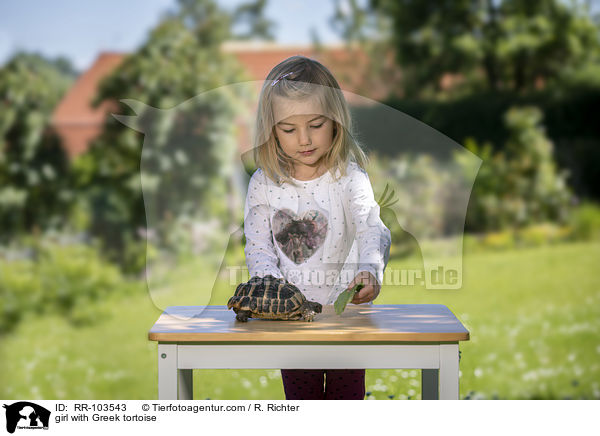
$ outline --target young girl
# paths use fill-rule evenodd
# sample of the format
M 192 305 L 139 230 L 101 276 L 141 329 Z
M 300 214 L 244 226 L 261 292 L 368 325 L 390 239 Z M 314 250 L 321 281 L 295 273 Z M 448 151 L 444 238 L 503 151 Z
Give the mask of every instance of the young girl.
M 309 300 L 332 305 L 339 293 L 360 283 L 365 285 L 352 299 L 353 304 L 372 303 L 380 291 L 384 269 L 388 263 L 391 234 L 379 217 L 379 210 L 365 169 L 367 157 L 351 135 L 351 120 L 348 106 L 337 82 L 328 69 L 317 61 L 301 56 L 294 56 L 278 64 L 268 75 L 260 93 L 254 141 L 254 157 L 258 168 L 250 179 L 245 206 L 244 230 L 246 238 L 245 255 L 250 277 L 271 275 L 283 278 L 297 286 Z M 365 392 L 365 369 L 316 370 L 281 369 L 286 399 L 363 399 Z

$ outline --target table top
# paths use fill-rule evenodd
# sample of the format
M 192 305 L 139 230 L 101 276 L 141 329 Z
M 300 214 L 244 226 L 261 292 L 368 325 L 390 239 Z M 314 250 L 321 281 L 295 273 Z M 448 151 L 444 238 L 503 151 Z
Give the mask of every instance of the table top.
M 226 306 L 168 306 L 149 332 L 149 340 L 164 342 L 279 342 L 357 342 L 389 341 L 410 342 L 452 342 L 469 340 L 469 332 L 445 305 L 435 304 L 409 304 L 407 305 L 348 305 L 340 316 L 335 313 L 333 305 L 323 306 L 323 311 L 315 316 L 312 322 L 251 319 L 246 322 L 236 321 L 234 310 L 228 310 Z

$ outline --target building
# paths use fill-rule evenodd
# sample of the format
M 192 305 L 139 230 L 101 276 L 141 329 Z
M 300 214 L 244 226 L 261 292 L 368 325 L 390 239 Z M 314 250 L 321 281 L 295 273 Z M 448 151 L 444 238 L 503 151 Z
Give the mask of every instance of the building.
M 246 69 L 252 80 L 263 80 L 274 65 L 293 55 L 302 55 L 316 59 L 332 70 L 344 90 L 373 99 L 382 99 L 394 91 L 394 80 L 379 80 L 375 83 L 366 83 L 369 60 L 366 54 L 360 48 L 348 48 L 343 45 L 327 45 L 318 50 L 309 45 L 282 45 L 274 43 L 231 41 L 223 44 L 223 50 L 232 53 Z M 82 73 L 54 110 L 51 121 L 70 157 L 74 157 L 88 149 L 90 142 L 100 134 L 107 114 L 116 111 L 117 103 L 108 101 L 101 103 L 96 109 L 91 106 L 101 80 L 115 70 L 128 55 L 124 53 L 102 52 L 88 70 Z M 392 72 L 397 70 L 393 65 L 393 58 L 391 54 L 386 60 Z

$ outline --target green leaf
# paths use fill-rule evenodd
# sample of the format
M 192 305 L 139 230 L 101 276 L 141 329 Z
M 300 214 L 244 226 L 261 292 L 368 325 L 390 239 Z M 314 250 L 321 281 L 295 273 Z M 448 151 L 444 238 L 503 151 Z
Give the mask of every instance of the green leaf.
M 397 216 L 393 210 L 388 208 L 384 208 L 380 210 L 380 217 L 382 221 L 389 230 L 392 231 L 398 224 Z
M 379 200 L 378 201 L 379 204 L 382 205 L 384 204 L 384 202 L 383 200 L 387 192 L 388 188 L 388 184 L 386 182 L 386 185 L 384 191 L 381 196 Z
M 395 192 L 396 191 L 392 189 L 388 196 L 384 201 L 385 205 L 388 206 L 390 205 L 389 201 L 390 202 L 394 196 Z M 393 204 L 392 202 L 391 204 Z M 396 200 L 397 202 L 397 199 Z
M 334 303 L 334 306 L 336 314 L 339 315 L 344 311 L 346 306 L 352 299 L 355 293 L 361 290 L 365 285 L 361 283 L 355 286 L 355 287 L 351 289 L 347 289 L 340 294 Z

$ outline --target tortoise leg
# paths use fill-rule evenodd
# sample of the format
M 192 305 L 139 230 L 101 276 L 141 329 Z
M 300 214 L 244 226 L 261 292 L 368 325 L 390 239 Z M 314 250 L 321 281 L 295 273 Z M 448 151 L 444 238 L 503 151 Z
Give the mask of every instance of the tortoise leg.
M 239 321 L 243 322 L 247 322 L 248 318 L 249 318 L 250 312 L 248 311 L 239 311 L 236 316 L 236 319 Z
M 305 308 L 302 312 L 302 317 L 304 321 L 308 322 L 312 322 L 315 315 L 316 315 L 315 311 L 310 308 Z

